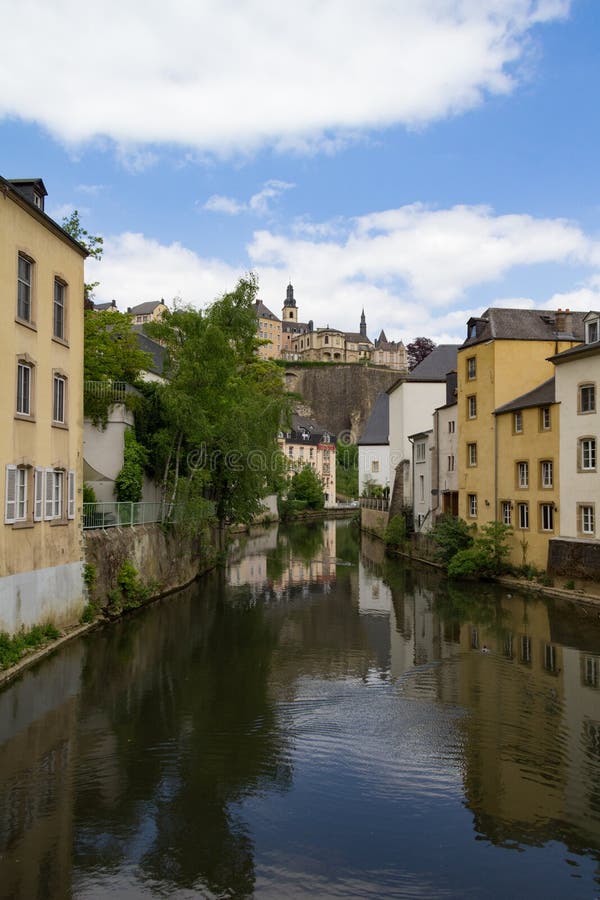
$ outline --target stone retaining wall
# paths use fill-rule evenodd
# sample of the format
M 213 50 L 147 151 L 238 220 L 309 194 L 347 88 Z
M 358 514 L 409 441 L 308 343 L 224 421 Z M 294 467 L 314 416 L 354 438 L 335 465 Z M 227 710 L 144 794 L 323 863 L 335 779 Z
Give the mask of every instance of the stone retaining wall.
M 600 543 L 584 540 L 558 538 L 549 540 L 548 555 L 548 564 L 547 569 L 550 574 L 563 575 L 574 578 L 580 577 L 594 579 L 600 578 Z

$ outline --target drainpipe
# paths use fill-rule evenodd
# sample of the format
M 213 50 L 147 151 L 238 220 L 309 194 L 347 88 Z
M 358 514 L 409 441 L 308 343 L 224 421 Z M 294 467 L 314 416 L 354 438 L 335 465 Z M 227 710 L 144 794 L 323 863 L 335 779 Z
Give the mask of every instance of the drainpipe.
M 494 508 L 493 521 L 495 521 L 497 517 L 498 505 L 498 416 L 494 415 Z

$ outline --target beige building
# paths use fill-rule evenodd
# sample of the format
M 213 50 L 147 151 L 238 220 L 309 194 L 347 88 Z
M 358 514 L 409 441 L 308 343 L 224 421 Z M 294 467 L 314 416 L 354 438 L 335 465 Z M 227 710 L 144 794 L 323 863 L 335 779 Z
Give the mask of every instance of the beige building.
M 132 321 L 134 325 L 142 325 L 160 319 L 168 309 L 162 300 L 160 301 L 150 301 L 139 304 L 133 307 L 128 307 L 126 312 L 132 316 Z M 96 307 L 97 309 L 102 308 L 105 304 Z
M 288 462 L 288 469 L 291 477 L 294 473 L 301 470 L 306 466 L 310 466 L 321 481 L 325 498 L 325 507 L 331 507 L 336 505 L 336 437 L 326 429 L 303 417 L 294 415 L 291 430 L 279 434 L 279 445 Z
M 378 365 L 404 372 L 408 372 L 408 359 L 406 350 L 402 341 L 388 341 L 384 331 L 382 329 L 379 336 L 375 341 L 371 356 L 371 361 L 374 365 Z
M 281 353 L 282 329 L 282 324 L 275 314 L 270 311 L 261 300 L 255 300 L 255 312 L 257 320 L 257 334 L 260 340 L 267 342 L 260 346 L 258 352 L 261 357 L 267 359 L 275 359 L 280 357 Z
M 547 358 L 583 341 L 583 313 L 555 311 L 489 308 L 481 317 L 470 319 L 467 326 L 467 338 L 458 353 L 458 406 L 457 427 L 460 438 L 458 449 L 459 491 L 459 516 L 480 526 L 498 518 L 500 502 L 508 498 L 499 496 L 499 464 L 511 469 L 506 478 L 514 477 L 514 459 L 507 461 L 499 457 L 495 411 L 526 393 L 537 388 L 554 374 L 553 364 Z M 555 529 L 554 520 L 546 519 L 547 534 L 551 535 Z
M 4 417 L 0 440 L 2 529 L 0 533 L 0 630 L 12 632 L 50 619 L 58 624 L 76 621 L 83 607 L 81 509 L 83 407 L 83 267 L 86 251 L 44 213 L 45 188 L 42 180 L 12 181 L 0 180 L 0 283 L 5 297 L 0 314 L 0 368 L 5 386 Z

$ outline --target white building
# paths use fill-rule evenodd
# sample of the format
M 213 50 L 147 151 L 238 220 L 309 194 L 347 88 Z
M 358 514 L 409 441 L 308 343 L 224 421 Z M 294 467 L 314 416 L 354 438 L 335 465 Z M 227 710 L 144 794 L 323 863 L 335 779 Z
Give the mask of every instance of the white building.
M 458 515 L 458 415 L 456 397 L 456 372 L 448 373 L 446 385 L 446 404 L 436 409 L 433 418 L 432 455 L 432 509 L 433 523 L 442 514 Z
M 358 487 L 360 496 L 372 486 L 377 485 L 383 488 L 390 488 L 389 412 L 389 397 L 387 393 L 383 392 L 377 396 L 370 416 L 358 442 Z
M 409 436 L 412 446 L 412 486 L 414 531 L 419 532 L 425 532 L 430 530 L 432 525 L 432 443 L 433 429 Z

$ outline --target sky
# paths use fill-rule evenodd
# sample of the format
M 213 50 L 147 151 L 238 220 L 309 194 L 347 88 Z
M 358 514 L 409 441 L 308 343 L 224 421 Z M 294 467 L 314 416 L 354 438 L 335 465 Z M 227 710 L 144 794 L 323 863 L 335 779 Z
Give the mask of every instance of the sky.
M 302 321 L 356 331 L 364 307 L 369 335 L 409 342 L 421 334 L 439 342 L 463 342 L 468 318 L 490 307 L 600 309 L 600 206 L 598 173 L 600 72 L 598 0 L 297 0 L 293 5 L 265 0 L 106 1 L 94 8 L 69 0 L 25 0 L 3 6 L 0 64 L 0 174 L 6 178 L 42 177 L 47 189 L 46 210 L 57 222 L 77 208 L 87 231 L 104 236 L 104 259 L 86 263 L 86 281 L 98 281 L 96 301 L 115 300 L 120 310 L 151 299 L 203 307 L 230 289 L 248 270 L 257 273 L 262 301 L 279 316 L 291 280 Z

